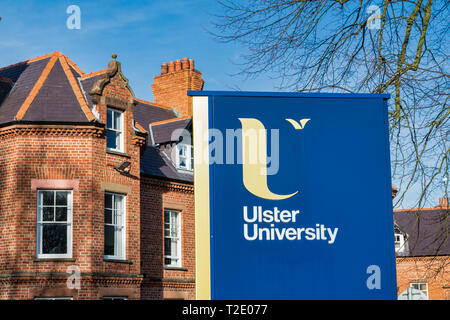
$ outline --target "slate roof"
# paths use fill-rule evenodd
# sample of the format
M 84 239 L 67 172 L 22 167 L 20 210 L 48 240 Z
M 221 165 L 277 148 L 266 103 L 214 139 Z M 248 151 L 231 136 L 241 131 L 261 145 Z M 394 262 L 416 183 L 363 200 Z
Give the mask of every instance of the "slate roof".
M 83 111 L 78 100 L 64 71 L 60 61 L 56 61 L 45 82 L 33 100 L 23 118 L 23 120 L 32 121 L 51 121 L 62 122 L 66 121 L 83 122 L 89 122 L 89 120 Z
M 17 120 L 30 121 L 69 122 L 89 122 L 95 118 L 90 110 L 77 80 L 82 74 L 81 70 L 66 57 L 57 51 L 48 55 L 29 60 L 7 67 L 0 69 L 0 77 L 12 79 L 12 85 L 7 92 L 2 92 L 3 98 L 0 107 L 0 123 L 6 123 Z
M 179 134 L 173 137 L 173 132 L 182 132 L 181 130 L 175 131 L 177 129 L 189 129 L 191 118 L 176 118 L 174 111 L 169 108 L 153 104 L 139 99 L 135 112 L 135 118 L 149 133 L 147 139 L 147 147 L 144 153 L 141 157 L 141 172 L 148 175 L 174 180 L 193 183 L 193 175 L 188 173 L 184 173 L 176 169 L 171 159 L 172 150 L 175 142 L 178 142 Z
M 183 182 L 193 183 L 193 174 L 187 173 L 182 172 L 177 170 L 170 159 L 170 157 L 173 147 L 159 148 L 148 146 L 141 157 L 141 172 L 148 175 L 153 176 L 159 177 L 165 179 L 174 180 L 178 181 Z
M 28 63 L 22 63 L 1 69 L 0 70 L 0 76 L 10 78 L 14 84 L 7 93 L 0 107 L 0 123 L 10 122 L 15 120 L 15 117 L 19 109 L 30 93 L 34 85 L 39 78 L 45 67 L 51 58 L 44 59 Z
M 181 118 L 171 119 L 152 123 L 151 128 L 154 143 L 159 144 L 167 142 L 178 142 L 180 137 L 183 133 L 183 129 L 189 131 L 192 120 L 190 117 L 185 117 Z
M 450 255 L 450 210 L 443 208 L 429 208 L 418 211 L 417 209 L 403 210 L 398 210 L 394 211 L 394 221 L 403 233 L 407 233 L 408 249 L 406 256 L 425 256 Z
M 90 94 L 89 93 L 93 87 L 95 83 L 99 80 L 100 75 L 94 75 L 96 76 L 92 76 L 88 77 L 82 76 L 79 80 L 82 86 L 85 97 L 89 107 L 92 109 L 93 105 L 92 98 Z
M 136 120 L 141 125 L 148 131 L 150 124 L 164 120 L 172 119 L 177 117 L 173 109 L 168 107 L 163 106 L 139 99 L 136 99 L 136 103 L 134 115 Z
M 96 120 L 92 111 L 93 103 L 89 93 L 94 85 L 107 70 L 101 70 L 90 74 L 86 74 L 66 56 L 58 52 L 28 60 L 9 66 L 0 68 L 0 126 L 16 121 L 40 121 L 60 123 L 64 122 L 89 123 Z M 171 108 L 136 98 L 134 118 L 136 129 L 144 133 L 152 133 L 159 143 L 168 143 L 173 129 L 190 124 L 190 119 L 184 118 L 177 118 L 176 112 Z M 167 145 L 163 151 L 153 146 L 153 140 L 148 136 L 147 141 L 148 145 L 142 156 L 141 172 L 147 175 L 192 183 L 192 174 L 180 173 L 175 169 L 173 164 L 167 156 L 168 151 L 174 145 Z M 154 134 L 150 129 L 154 122 L 157 128 Z
M 0 77 L 0 106 L 4 100 L 8 95 L 12 87 L 12 83 L 13 84 L 11 79 L 4 77 Z

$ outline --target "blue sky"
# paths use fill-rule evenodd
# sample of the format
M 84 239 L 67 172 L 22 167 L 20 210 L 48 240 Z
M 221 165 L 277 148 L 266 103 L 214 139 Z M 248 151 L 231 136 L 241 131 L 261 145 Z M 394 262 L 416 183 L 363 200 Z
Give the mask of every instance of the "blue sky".
M 240 70 L 230 61 L 236 61 L 245 48 L 236 45 L 218 43 L 204 29 L 211 29 L 212 13 L 218 9 L 215 0 L 169 0 L 138 0 L 128 1 L 112 0 L 88 1 L 0 0 L 0 66 L 4 66 L 55 51 L 60 51 L 72 60 L 86 73 L 106 68 L 107 62 L 111 60 L 111 54 L 116 51 L 124 73 L 128 77 L 137 97 L 148 100 L 153 100 L 151 85 L 154 76 L 160 73 L 160 63 L 185 57 L 195 59 L 196 69 L 202 72 L 205 80 L 205 90 L 241 90 L 276 91 L 277 81 L 264 76 L 249 81 L 241 76 L 231 76 Z M 81 10 L 81 30 L 70 30 L 65 26 L 69 15 L 65 12 L 69 5 L 78 5 Z

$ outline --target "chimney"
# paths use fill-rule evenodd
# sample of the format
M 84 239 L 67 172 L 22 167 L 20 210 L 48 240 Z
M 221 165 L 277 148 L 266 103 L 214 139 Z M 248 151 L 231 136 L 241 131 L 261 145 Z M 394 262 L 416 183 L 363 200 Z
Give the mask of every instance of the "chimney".
M 449 208 L 449 198 L 439 198 L 439 205 L 434 208 Z
M 160 104 L 175 108 L 180 116 L 192 116 L 192 97 L 187 96 L 187 90 L 203 90 L 204 81 L 199 71 L 194 69 L 194 60 L 185 58 L 161 64 L 161 74 L 154 77 L 154 84 L 153 82 L 152 87 L 154 98 L 154 102 Z
M 392 198 L 393 200 L 396 196 L 398 191 L 396 187 L 393 185 L 392 186 Z

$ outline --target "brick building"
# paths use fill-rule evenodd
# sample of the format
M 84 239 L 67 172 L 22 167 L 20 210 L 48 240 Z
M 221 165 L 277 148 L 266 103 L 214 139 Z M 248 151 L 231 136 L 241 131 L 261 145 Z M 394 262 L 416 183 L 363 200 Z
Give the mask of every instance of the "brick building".
M 394 223 L 398 295 L 402 293 L 409 287 L 422 291 L 426 298 L 432 300 L 450 300 L 450 246 L 449 233 L 450 229 L 449 218 L 450 209 L 448 199 L 444 201 L 441 197 L 439 205 L 433 208 L 413 209 L 406 209 L 394 210 Z
M 154 78 L 153 88 L 155 104 L 135 98 L 115 54 L 106 69 L 86 75 L 64 54 L 57 52 L 0 68 L 0 299 L 64 298 L 81 299 L 179 299 L 194 298 L 195 274 L 194 213 L 191 132 L 191 101 L 186 95 L 186 90 L 202 90 L 203 81 L 192 60 L 184 59 L 162 65 L 161 74 Z

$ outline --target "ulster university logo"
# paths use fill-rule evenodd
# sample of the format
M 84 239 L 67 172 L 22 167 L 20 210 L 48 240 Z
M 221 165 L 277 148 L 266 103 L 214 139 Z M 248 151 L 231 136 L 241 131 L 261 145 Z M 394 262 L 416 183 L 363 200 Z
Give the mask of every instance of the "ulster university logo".
M 291 197 L 298 193 L 298 190 L 290 194 L 282 195 L 274 193 L 269 189 L 267 182 L 267 147 L 266 130 L 264 126 L 259 120 L 252 118 L 239 118 L 242 125 L 242 153 L 243 161 L 242 165 L 243 169 L 243 183 L 245 187 L 249 192 L 258 197 L 270 200 L 283 200 Z M 287 119 L 285 120 L 292 124 L 295 130 L 302 130 L 310 119 L 302 119 L 298 122 L 292 119 Z M 256 159 L 259 154 L 259 160 Z

